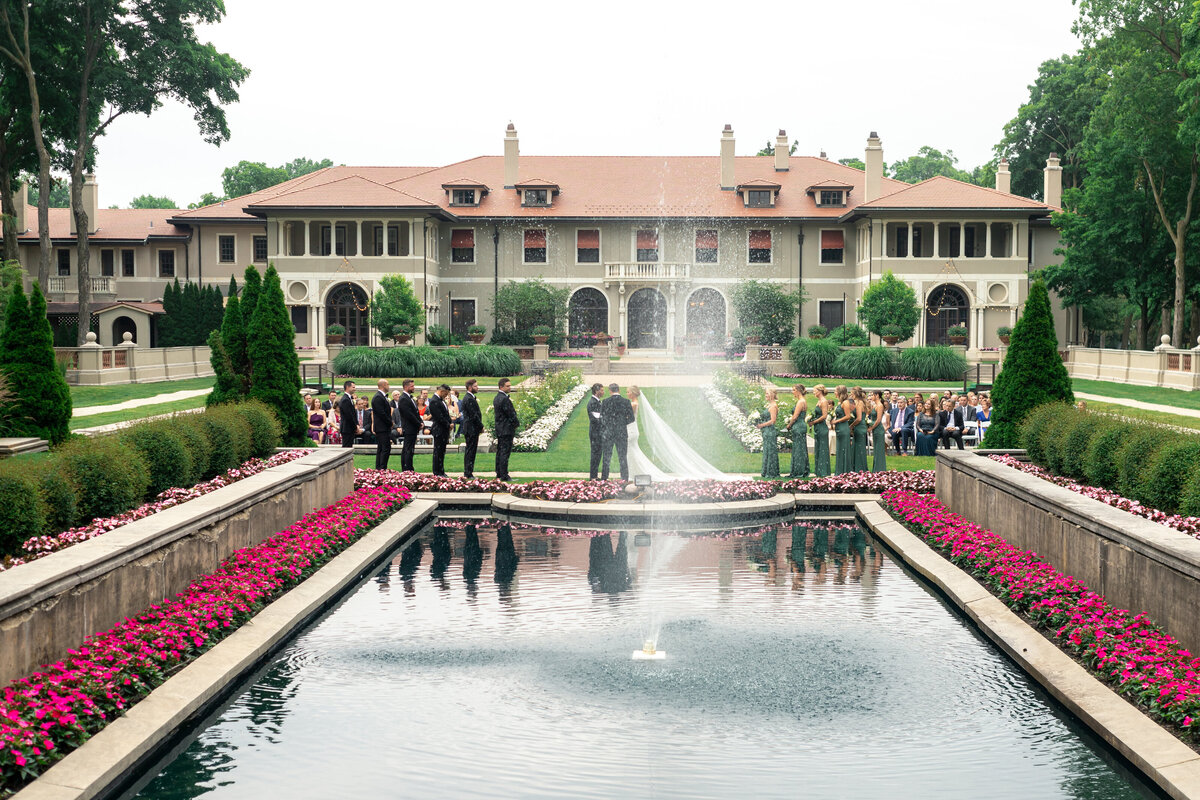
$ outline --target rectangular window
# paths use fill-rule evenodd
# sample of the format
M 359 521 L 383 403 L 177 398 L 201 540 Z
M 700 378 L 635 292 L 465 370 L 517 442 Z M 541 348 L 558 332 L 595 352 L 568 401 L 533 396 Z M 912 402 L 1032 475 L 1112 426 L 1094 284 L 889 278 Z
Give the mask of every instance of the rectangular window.
M 327 256 L 333 254 L 339 256 L 344 256 L 346 251 L 345 247 L 347 232 L 347 227 L 343 225 L 334 226 L 333 231 L 329 225 L 325 225 L 320 227 L 320 244 L 319 255 Z M 331 252 L 330 243 L 331 231 L 336 236 L 335 247 Z
M 844 311 L 845 305 L 843 300 L 829 301 L 823 300 L 819 302 L 819 323 L 830 332 L 844 324 Z
M 913 246 L 912 253 L 914 257 L 921 257 L 923 252 L 922 247 L 922 228 L 919 226 L 914 226 L 913 229 L 913 238 L 912 236 Z
M 453 189 L 451 193 L 452 201 L 452 205 L 476 205 L 475 199 L 476 191 L 473 189 Z
M 659 252 L 658 231 L 651 229 L 645 229 L 636 231 L 636 262 L 657 262 L 659 259 Z
M 577 230 L 577 263 L 600 263 L 600 231 L 596 228 L 586 230 Z
M 696 230 L 694 261 L 698 263 L 716 263 L 718 259 L 718 230 Z
M 267 261 L 267 237 L 264 235 L 255 235 L 253 238 L 253 262 L 263 262 Z
M 820 242 L 821 252 L 820 263 L 827 265 L 840 265 L 844 263 L 844 232 L 840 230 L 824 230 L 820 233 L 821 238 Z
M 218 261 L 221 263 L 233 263 L 235 260 L 235 237 L 232 235 L 220 235 L 218 238 Z
M 821 190 L 819 194 L 820 199 L 819 204 L 823 206 L 838 206 L 843 205 L 843 192 L 839 190 Z
M 101 275 L 105 277 L 114 277 L 114 251 L 110 249 L 105 249 L 101 251 Z
M 401 248 L 400 231 L 400 226 L 396 225 L 388 225 L 388 256 L 408 255 L 407 240 L 404 243 L 403 249 Z M 406 235 L 408 230 L 406 225 L 404 230 Z
M 135 277 L 135 255 L 134 251 L 130 249 L 122 250 L 122 277 Z
M 290 310 L 291 320 L 296 334 L 304 334 L 308 332 L 308 308 L 304 306 L 291 306 Z
M 452 263 L 474 263 L 475 259 L 474 229 L 456 229 L 451 232 Z
M 526 229 L 524 233 L 524 263 L 546 263 L 547 257 L 547 237 L 545 229 Z
M 766 264 L 772 262 L 771 239 L 771 232 L 767 230 L 750 230 L 748 236 L 748 243 L 749 263 L 761 263 Z
M 548 206 L 549 190 L 545 189 L 528 189 L 523 191 L 523 205 L 528 206 Z
M 968 258 L 976 256 L 975 248 L 976 246 L 976 228 L 972 225 L 963 225 L 964 247 L 963 256 Z
M 71 264 L 70 251 L 66 249 L 59 249 L 57 252 L 57 267 L 59 276 L 69 276 L 71 273 Z
M 896 239 L 894 251 L 897 257 L 902 258 L 907 257 L 908 251 L 908 230 L 907 226 L 898 226 L 895 230 Z
M 175 276 L 175 252 L 172 250 L 158 250 L 159 273 L 159 277 L 166 277 L 170 278 Z
M 767 190 L 751 190 L 747 192 L 748 199 L 747 204 L 750 207 L 770 207 L 772 199 L 772 192 Z
M 475 324 L 475 300 L 466 300 L 452 299 L 451 304 L 451 333 L 461 336 L 467 336 L 469 327 Z

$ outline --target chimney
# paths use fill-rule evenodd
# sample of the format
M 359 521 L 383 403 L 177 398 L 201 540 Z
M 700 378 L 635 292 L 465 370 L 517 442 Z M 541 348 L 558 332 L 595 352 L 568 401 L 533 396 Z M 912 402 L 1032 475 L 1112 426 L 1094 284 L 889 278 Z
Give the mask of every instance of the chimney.
M 504 189 L 514 188 L 519 179 L 518 174 L 519 148 L 518 135 L 514 125 L 511 121 L 507 127 L 504 140 Z
M 1060 160 L 1055 152 L 1051 152 L 1047 160 L 1044 172 L 1044 186 L 1043 201 L 1048 205 L 1061 208 L 1062 196 L 1062 169 L 1060 165 Z
M 788 171 L 790 150 L 787 135 L 785 129 L 780 129 L 776 141 L 774 154 L 775 162 L 775 171 Z
M 720 186 L 722 190 L 735 190 L 735 139 L 731 124 L 725 124 L 722 134 L 720 145 Z
M 98 197 L 98 187 L 95 175 L 90 173 L 84 175 L 84 181 L 81 191 L 83 208 L 88 218 L 89 234 L 94 234 L 97 229 L 97 217 L 99 204 Z M 75 216 L 72 209 L 68 214 L 70 225 L 70 234 L 75 236 L 76 232 Z
M 18 233 L 23 233 L 27 230 L 26 221 L 28 206 L 28 199 L 27 186 L 23 181 L 13 193 L 13 202 L 15 209 L 15 225 Z
M 1006 158 L 1001 158 L 998 163 L 995 179 L 995 189 L 1000 192 L 1011 193 L 1011 174 L 1009 168 L 1009 163 Z
M 871 131 L 868 138 L 864 156 L 865 172 L 865 194 L 864 201 L 869 202 L 879 198 L 882 194 L 883 164 L 883 153 L 881 141 L 876 131 Z

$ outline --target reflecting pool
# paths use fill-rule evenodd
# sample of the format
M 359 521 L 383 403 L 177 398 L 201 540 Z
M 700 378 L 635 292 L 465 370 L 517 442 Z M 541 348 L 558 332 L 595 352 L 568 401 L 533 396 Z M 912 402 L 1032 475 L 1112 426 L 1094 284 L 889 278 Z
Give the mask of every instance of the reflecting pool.
M 295 797 L 652 798 L 1128 798 L 1153 796 L 1041 696 L 1018 669 L 895 564 L 855 523 L 824 521 L 720 533 L 581 532 L 447 520 L 411 541 L 326 617 L 300 635 L 142 787 L 137 797 L 161 799 Z M 634 662 L 630 655 L 653 635 L 666 659 Z

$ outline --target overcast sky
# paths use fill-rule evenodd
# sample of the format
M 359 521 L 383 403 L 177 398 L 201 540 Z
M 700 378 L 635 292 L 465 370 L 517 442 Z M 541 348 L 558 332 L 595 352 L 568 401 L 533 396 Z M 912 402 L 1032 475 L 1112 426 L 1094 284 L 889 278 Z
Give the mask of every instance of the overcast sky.
M 511 119 L 519 130 L 522 154 L 717 155 L 721 127 L 733 124 L 739 155 L 751 155 L 782 127 L 799 143 L 798 153 L 861 157 L 867 133 L 878 129 L 888 162 L 913 154 L 922 144 L 953 150 L 966 170 L 989 159 L 1004 123 L 1015 115 L 1041 62 L 1078 48 L 1070 29 L 1077 10 L 1069 0 L 1008 0 L 1003 4 L 942 0 L 797 3 L 661 2 L 657 0 L 546 3 L 498 2 L 413 3 L 390 0 L 226 0 L 227 18 L 199 34 L 250 68 L 239 103 L 227 109 L 232 138 L 219 148 L 202 142 L 188 110 L 169 103 L 152 116 L 121 119 L 99 143 L 98 175 L 101 205 L 121 205 L 144 193 L 168 196 L 184 207 L 206 191 L 221 192 L 220 171 L 244 158 L 276 165 L 299 156 L 357 165 L 442 165 L 481 155 L 500 155 L 504 127 Z

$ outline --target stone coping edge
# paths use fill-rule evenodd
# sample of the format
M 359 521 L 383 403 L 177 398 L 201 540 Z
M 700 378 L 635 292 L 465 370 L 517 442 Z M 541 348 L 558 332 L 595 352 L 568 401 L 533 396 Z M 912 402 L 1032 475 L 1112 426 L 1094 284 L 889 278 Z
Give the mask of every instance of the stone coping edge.
M 292 637 L 293 633 L 319 614 L 348 587 L 363 579 L 373 566 L 409 534 L 425 525 L 437 512 L 437 503 L 416 499 L 392 515 L 304 581 L 267 606 L 228 637 L 202 655 L 34 781 L 14 796 L 20 800 L 85 800 L 99 796 L 172 737 L 182 727 L 223 697 Z
M 343 452 L 317 451 L 291 462 L 274 467 L 184 503 L 174 506 L 0 574 L 0 619 L 7 619 L 125 564 L 136 561 L 178 540 L 244 511 L 262 500 L 264 492 L 274 495 L 317 478 L 321 475 L 353 461 L 351 454 Z
M 1012 611 L 970 575 L 956 567 L 893 518 L 878 502 L 863 502 L 855 509 L 868 528 L 909 567 L 935 586 L 997 646 L 1058 701 L 1169 796 L 1181 800 L 1200 797 L 1200 755 L 1109 688 Z

